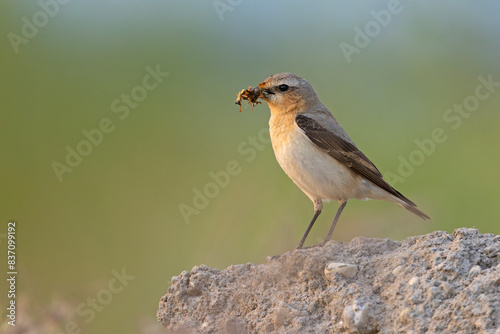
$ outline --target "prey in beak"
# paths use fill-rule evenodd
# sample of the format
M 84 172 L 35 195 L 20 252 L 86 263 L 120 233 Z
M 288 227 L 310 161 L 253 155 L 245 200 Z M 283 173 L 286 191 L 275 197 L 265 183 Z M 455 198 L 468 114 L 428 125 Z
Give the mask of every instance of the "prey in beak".
M 252 88 L 251 85 L 248 89 L 244 89 L 237 94 L 237 98 L 235 102 L 235 104 L 239 105 L 240 107 L 240 112 L 242 111 L 241 106 L 241 102 L 242 100 L 246 100 L 248 105 L 249 104 L 250 104 L 252 108 L 258 104 L 262 103 L 256 100 L 259 98 L 264 98 L 263 96 L 264 92 L 258 87 Z

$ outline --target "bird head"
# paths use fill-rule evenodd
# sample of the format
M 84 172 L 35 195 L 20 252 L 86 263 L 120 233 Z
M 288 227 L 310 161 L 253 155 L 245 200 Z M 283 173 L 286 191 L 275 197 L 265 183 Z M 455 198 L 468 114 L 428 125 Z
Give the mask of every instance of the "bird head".
M 304 110 L 304 108 L 320 102 L 315 91 L 311 84 L 306 80 L 296 75 L 289 73 L 280 73 L 271 76 L 261 83 L 258 86 L 261 91 L 260 98 L 267 102 L 272 112 L 286 112 L 294 110 Z

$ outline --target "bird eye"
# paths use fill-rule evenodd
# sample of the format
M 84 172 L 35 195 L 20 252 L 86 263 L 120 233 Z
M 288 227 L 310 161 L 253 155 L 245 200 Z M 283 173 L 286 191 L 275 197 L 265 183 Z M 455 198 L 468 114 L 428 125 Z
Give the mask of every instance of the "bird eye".
M 287 91 L 289 88 L 289 86 L 285 84 L 282 84 L 278 86 L 279 90 L 283 92 Z

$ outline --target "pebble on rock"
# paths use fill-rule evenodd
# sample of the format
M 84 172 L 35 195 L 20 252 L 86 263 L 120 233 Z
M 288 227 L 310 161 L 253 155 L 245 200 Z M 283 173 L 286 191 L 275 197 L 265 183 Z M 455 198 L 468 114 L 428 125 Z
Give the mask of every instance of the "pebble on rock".
M 324 270 L 326 277 L 331 281 L 335 280 L 334 279 L 335 273 L 337 273 L 343 276 L 348 278 L 352 278 L 357 274 L 358 268 L 354 265 L 347 264 L 343 263 L 339 263 L 331 262 L 325 266 L 325 270 Z

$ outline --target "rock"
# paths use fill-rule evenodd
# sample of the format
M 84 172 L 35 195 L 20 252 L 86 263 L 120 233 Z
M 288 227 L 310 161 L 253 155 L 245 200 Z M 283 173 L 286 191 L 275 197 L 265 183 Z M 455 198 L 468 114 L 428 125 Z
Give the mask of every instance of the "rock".
M 376 331 L 376 320 L 370 316 L 370 313 L 373 313 L 371 304 L 360 300 L 355 300 L 353 304 L 346 306 L 343 313 L 343 323 L 345 327 L 349 329 L 354 333 L 371 333 Z
M 481 270 L 482 270 L 480 266 L 478 265 L 473 266 L 471 269 L 470 269 L 468 274 L 470 278 L 471 277 L 474 277 L 480 274 Z
M 402 324 L 407 324 L 409 323 L 411 318 L 412 318 L 412 312 L 411 308 L 405 308 L 404 310 L 399 313 L 399 319 Z
M 327 278 L 331 281 L 333 281 L 336 273 L 340 274 L 344 277 L 352 278 L 356 275 L 358 270 L 356 266 L 342 263 L 330 262 L 325 267 L 325 268 L 324 272 Z
M 280 256 L 268 257 L 266 264 L 258 265 L 248 264 L 231 266 L 223 271 L 201 265 L 172 278 L 167 294 L 161 298 L 157 319 L 173 333 L 404 333 L 483 333 L 500 334 L 500 237 L 492 234 L 481 234 L 478 230 L 463 228 L 452 233 L 438 232 L 401 240 L 355 238 L 350 243 L 329 242 L 324 246 L 291 251 Z
M 397 277 L 398 276 L 403 272 L 404 268 L 402 265 L 400 265 L 393 269 L 392 274 Z

